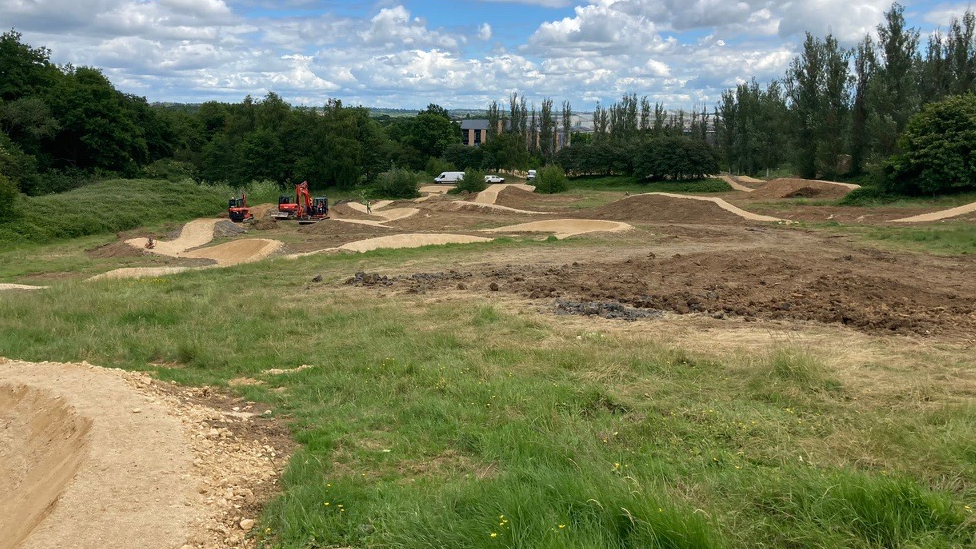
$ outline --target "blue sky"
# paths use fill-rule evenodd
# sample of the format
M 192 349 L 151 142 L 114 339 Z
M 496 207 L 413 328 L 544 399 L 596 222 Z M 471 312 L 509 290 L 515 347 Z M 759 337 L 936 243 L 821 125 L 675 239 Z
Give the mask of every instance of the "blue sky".
M 570 101 L 576 111 L 591 110 L 598 101 L 607 104 L 630 92 L 672 108 L 713 107 L 723 90 L 754 78 L 763 83 L 782 76 L 807 30 L 821 37 L 830 31 L 848 46 L 874 30 L 891 4 L 889 0 L 384 0 L 372 2 L 293 0 L 0 0 L 0 28 L 19 30 L 29 44 L 51 48 L 54 62 L 100 67 L 121 90 L 155 101 L 203 102 L 208 100 L 239 101 L 248 94 L 258 98 L 273 90 L 292 104 L 321 105 L 331 96 L 348 104 L 419 109 L 432 102 L 451 108 L 483 108 L 492 100 L 504 101 L 514 91 L 538 104 L 546 97 Z M 970 2 L 905 1 L 905 17 L 924 37 L 970 7 Z

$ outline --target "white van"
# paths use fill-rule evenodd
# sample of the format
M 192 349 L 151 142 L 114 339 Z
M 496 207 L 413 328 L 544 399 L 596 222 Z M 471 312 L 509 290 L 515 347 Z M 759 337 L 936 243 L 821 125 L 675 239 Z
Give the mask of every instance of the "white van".
M 536 170 L 533 169 L 528 171 L 526 179 L 529 181 L 534 180 L 536 176 Z
M 442 172 L 441 174 L 434 178 L 434 182 L 437 183 L 454 184 L 462 180 L 464 176 L 464 172 L 458 172 Z

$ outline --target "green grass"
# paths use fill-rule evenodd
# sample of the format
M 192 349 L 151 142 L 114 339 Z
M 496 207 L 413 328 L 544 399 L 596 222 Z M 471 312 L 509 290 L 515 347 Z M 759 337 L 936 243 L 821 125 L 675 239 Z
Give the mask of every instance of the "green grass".
M 102 365 L 154 371 L 159 377 L 187 384 L 222 385 L 244 375 L 267 383 L 234 389 L 248 399 L 265 402 L 290 421 L 300 448 L 288 464 L 280 496 L 265 509 L 258 535 L 267 547 L 557 547 L 561 548 L 906 547 L 963 547 L 974 543 L 974 526 L 964 505 L 976 499 L 973 453 L 976 443 L 976 413 L 944 405 L 923 411 L 896 403 L 867 401 L 840 381 L 815 350 L 788 345 L 765 355 L 723 359 L 690 353 L 644 336 L 570 328 L 560 318 L 518 314 L 478 299 L 432 303 L 402 296 L 380 300 L 372 290 L 339 290 L 340 282 L 357 270 L 386 270 L 420 259 L 448 263 L 471 248 L 449 247 L 269 262 L 141 280 L 55 283 L 48 292 L 0 294 L 0 356 L 32 360 L 85 360 Z M 264 369 L 316 366 L 289 376 L 264 376 Z M 504 241 L 500 246 L 539 246 L 551 244 Z M 308 282 L 317 273 L 326 277 L 321 285 Z
M 15 217 L 0 222 L 0 245 L 21 244 L 27 242 L 49 242 L 55 240 L 122 231 L 166 221 L 183 221 L 203 216 L 213 216 L 227 209 L 228 188 L 204 186 L 191 182 L 174 183 L 160 180 L 109 180 L 60 194 L 35 197 L 21 197 Z
M 824 225 L 828 230 L 848 233 L 864 240 L 882 244 L 888 247 L 948 255 L 976 254 L 976 225 L 962 221 L 949 221 L 938 225 L 893 227 L 850 225 Z
M 934 209 L 946 209 L 971 203 L 976 202 L 976 192 L 969 192 L 929 197 L 924 196 L 918 197 L 888 194 L 875 187 L 864 187 L 853 191 L 837 202 L 838 205 L 849 206 L 860 206 L 875 207 L 879 206 L 898 207 L 930 207 Z

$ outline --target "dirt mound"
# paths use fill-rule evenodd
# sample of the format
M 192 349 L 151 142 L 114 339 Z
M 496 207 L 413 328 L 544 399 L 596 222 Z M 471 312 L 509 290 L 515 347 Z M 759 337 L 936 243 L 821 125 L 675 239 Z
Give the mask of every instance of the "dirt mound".
M 578 198 L 564 195 L 549 195 L 536 193 L 514 185 L 509 186 L 498 193 L 495 204 L 516 209 L 522 209 L 535 210 L 539 209 L 548 210 L 553 210 L 565 208 L 578 201 Z
M 92 248 L 86 250 L 86 254 L 91 258 L 107 258 L 130 257 L 139 257 L 144 255 L 144 251 L 134 247 L 124 242 L 115 242 Z
M 575 214 L 574 217 L 653 223 L 708 224 L 740 224 L 748 222 L 741 217 L 723 209 L 714 203 L 655 194 L 639 194 L 600 207 Z
M 218 266 L 228 266 L 257 261 L 265 258 L 277 251 L 283 246 L 280 241 L 267 239 L 239 239 L 215 246 L 199 249 L 183 254 L 184 257 L 215 260 Z
M 364 252 L 384 248 L 413 248 L 431 245 L 435 245 L 487 242 L 493 239 L 467 235 L 449 234 L 425 234 L 402 234 L 373 238 L 349 243 L 338 247 L 342 250 L 358 252 Z
M 631 230 L 633 227 L 626 223 L 613 221 L 581 219 L 556 219 L 552 220 L 539 221 L 507 226 L 486 230 L 486 232 L 545 232 L 552 233 L 560 239 L 580 234 L 595 232 L 617 232 Z
M 757 199 L 806 198 L 840 199 L 859 186 L 851 184 L 792 178 L 781 178 L 772 180 L 748 195 L 750 199 Z
M 278 222 L 274 218 L 269 216 L 270 217 L 263 217 L 254 222 L 251 226 L 256 230 L 273 230 L 278 228 Z
M 246 232 L 245 228 L 238 224 L 228 220 L 219 222 L 214 226 L 213 233 L 214 238 L 227 238 L 237 236 L 245 233 Z
M 249 207 L 251 213 L 257 221 L 266 217 L 270 217 L 273 213 L 277 211 L 277 205 L 269 203 L 261 204 Z

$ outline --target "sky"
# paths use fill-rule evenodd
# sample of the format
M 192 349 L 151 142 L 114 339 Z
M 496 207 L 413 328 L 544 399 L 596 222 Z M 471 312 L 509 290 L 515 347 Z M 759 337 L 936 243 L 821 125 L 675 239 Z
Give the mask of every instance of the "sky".
M 713 107 L 724 90 L 754 78 L 762 84 L 783 76 L 807 31 L 821 37 L 831 33 L 848 47 L 876 29 L 891 0 L 381 0 L 373 2 L 325 0 L 0 0 L 0 29 L 19 31 L 30 46 L 50 48 L 52 62 L 100 68 L 121 91 L 146 97 L 150 102 L 241 101 L 247 94 L 259 99 L 271 90 L 293 105 L 321 106 L 330 98 L 340 98 L 344 104 L 391 108 L 421 109 L 431 102 L 449 108 L 484 108 L 495 99 L 504 106 L 513 91 L 537 106 L 548 96 L 558 105 L 568 99 L 575 111 L 590 111 L 599 101 L 605 106 L 631 92 L 672 109 Z M 973 2 L 904 1 L 906 21 L 920 30 L 924 38 L 973 6 Z

